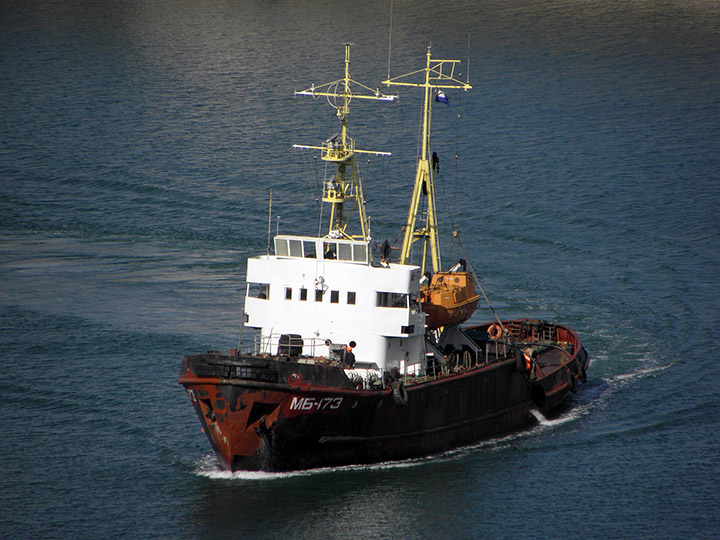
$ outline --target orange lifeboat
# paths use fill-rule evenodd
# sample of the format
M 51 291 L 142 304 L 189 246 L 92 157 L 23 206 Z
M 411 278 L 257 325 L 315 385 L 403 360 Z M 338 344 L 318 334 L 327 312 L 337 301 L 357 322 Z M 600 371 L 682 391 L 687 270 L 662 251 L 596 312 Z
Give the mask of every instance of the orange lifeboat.
M 471 272 L 450 270 L 446 272 L 437 272 L 431 277 L 429 282 L 421 286 L 420 295 L 420 302 L 423 310 L 426 314 L 426 326 L 431 330 L 450 325 L 458 324 L 468 320 L 476 309 L 480 296 L 476 293 Z

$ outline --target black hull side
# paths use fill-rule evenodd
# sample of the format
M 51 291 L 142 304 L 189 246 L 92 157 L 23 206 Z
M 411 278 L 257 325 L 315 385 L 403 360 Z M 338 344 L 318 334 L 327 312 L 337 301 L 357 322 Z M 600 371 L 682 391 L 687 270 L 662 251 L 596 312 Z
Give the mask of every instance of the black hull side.
M 538 421 L 530 412 L 533 408 L 548 411 L 560 402 L 570 390 L 561 373 L 554 374 L 555 381 L 549 380 L 533 383 L 543 388 L 544 407 L 533 401 L 538 392 L 516 368 L 514 360 L 463 375 L 407 388 L 407 404 L 398 404 L 391 392 L 359 393 L 355 396 L 346 396 L 351 405 L 341 414 L 325 414 L 321 412 L 291 417 L 280 417 L 261 434 L 262 448 L 253 456 L 234 455 L 231 470 L 250 470 L 257 469 L 281 471 L 409 459 L 438 453 L 530 426 Z M 340 395 L 329 389 L 322 395 Z
M 532 412 L 535 408 L 546 415 L 571 392 L 576 392 L 589 364 L 587 353 L 574 332 L 562 327 L 561 342 L 569 343 L 571 352 L 551 346 L 541 356 L 541 362 L 533 373 L 526 372 L 514 356 L 425 381 L 409 378 L 407 387 L 398 387 L 399 381 L 375 390 L 356 389 L 339 366 L 293 362 L 285 357 L 240 357 L 211 353 L 185 357 L 180 381 L 188 391 L 204 430 L 222 463 L 227 469 L 281 471 L 402 460 L 432 455 L 531 426 L 538 422 Z

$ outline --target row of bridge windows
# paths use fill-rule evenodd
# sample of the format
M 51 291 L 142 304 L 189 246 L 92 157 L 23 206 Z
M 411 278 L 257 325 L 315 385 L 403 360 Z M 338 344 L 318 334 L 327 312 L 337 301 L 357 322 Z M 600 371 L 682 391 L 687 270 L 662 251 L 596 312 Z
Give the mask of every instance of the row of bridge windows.
M 367 263 L 368 259 L 368 245 L 365 243 L 358 243 L 328 240 L 322 241 L 315 239 L 285 238 L 275 237 L 275 249 L 276 255 L 282 257 L 335 259 L 343 261 L 349 261 Z M 317 249 L 322 249 L 322 257 L 318 256 Z

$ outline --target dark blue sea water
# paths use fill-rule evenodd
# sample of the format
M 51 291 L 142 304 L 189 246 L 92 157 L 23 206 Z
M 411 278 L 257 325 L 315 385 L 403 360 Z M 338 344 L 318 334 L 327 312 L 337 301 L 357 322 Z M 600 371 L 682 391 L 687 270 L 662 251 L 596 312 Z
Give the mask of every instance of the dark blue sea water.
M 720 353 L 720 4 L 715 0 L 498 0 L 431 2 L 393 1 L 391 54 L 389 2 L 7 0 L 0 9 L 0 537 L 10 539 L 428 538 L 720 538 Z M 470 61 L 471 93 L 450 95 L 451 105 L 434 108 L 434 146 L 441 157 L 441 209 L 446 233 L 453 220 L 487 294 L 501 315 L 551 318 L 579 330 L 593 359 L 587 383 L 559 414 L 530 431 L 432 458 L 396 464 L 276 475 L 221 472 L 177 378 L 183 353 L 233 347 L 238 339 L 246 257 L 266 249 L 268 192 L 273 187 L 273 230 L 312 234 L 317 230 L 316 165 L 310 155 L 291 150 L 292 143 L 316 144 L 338 130 L 333 111 L 320 100 L 293 98 L 291 92 L 341 77 L 345 41 L 353 42 L 351 75 L 370 86 L 391 75 L 420 68 L 429 43 L 437 57 Z M 373 234 L 380 241 L 397 237 L 408 201 L 416 152 L 419 95 L 403 90 L 399 104 L 355 103 L 350 125 L 359 147 L 394 152 L 361 164 Z M 458 249 L 446 240 L 445 262 L 459 257 Z M 484 307 L 474 318 L 487 321 L 492 314 Z

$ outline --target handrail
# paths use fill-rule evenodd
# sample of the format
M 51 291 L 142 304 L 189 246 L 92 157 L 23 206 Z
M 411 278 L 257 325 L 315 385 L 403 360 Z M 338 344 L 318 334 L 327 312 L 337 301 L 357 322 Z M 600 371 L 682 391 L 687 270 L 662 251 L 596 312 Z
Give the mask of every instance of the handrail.
M 252 354 L 257 355 L 264 354 L 275 355 L 280 345 L 280 337 L 288 334 L 276 333 L 271 333 L 268 335 L 258 335 L 254 336 Z M 302 344 L 302 355 L 307 356 L 316 357 L 316 352 L 321 347 L 326 346 L 326 340 L 321 338 L 301 338 Z M 287 344 L 282 344 L 289 347 L 301 345 L 293 345 L 292 342 Z

